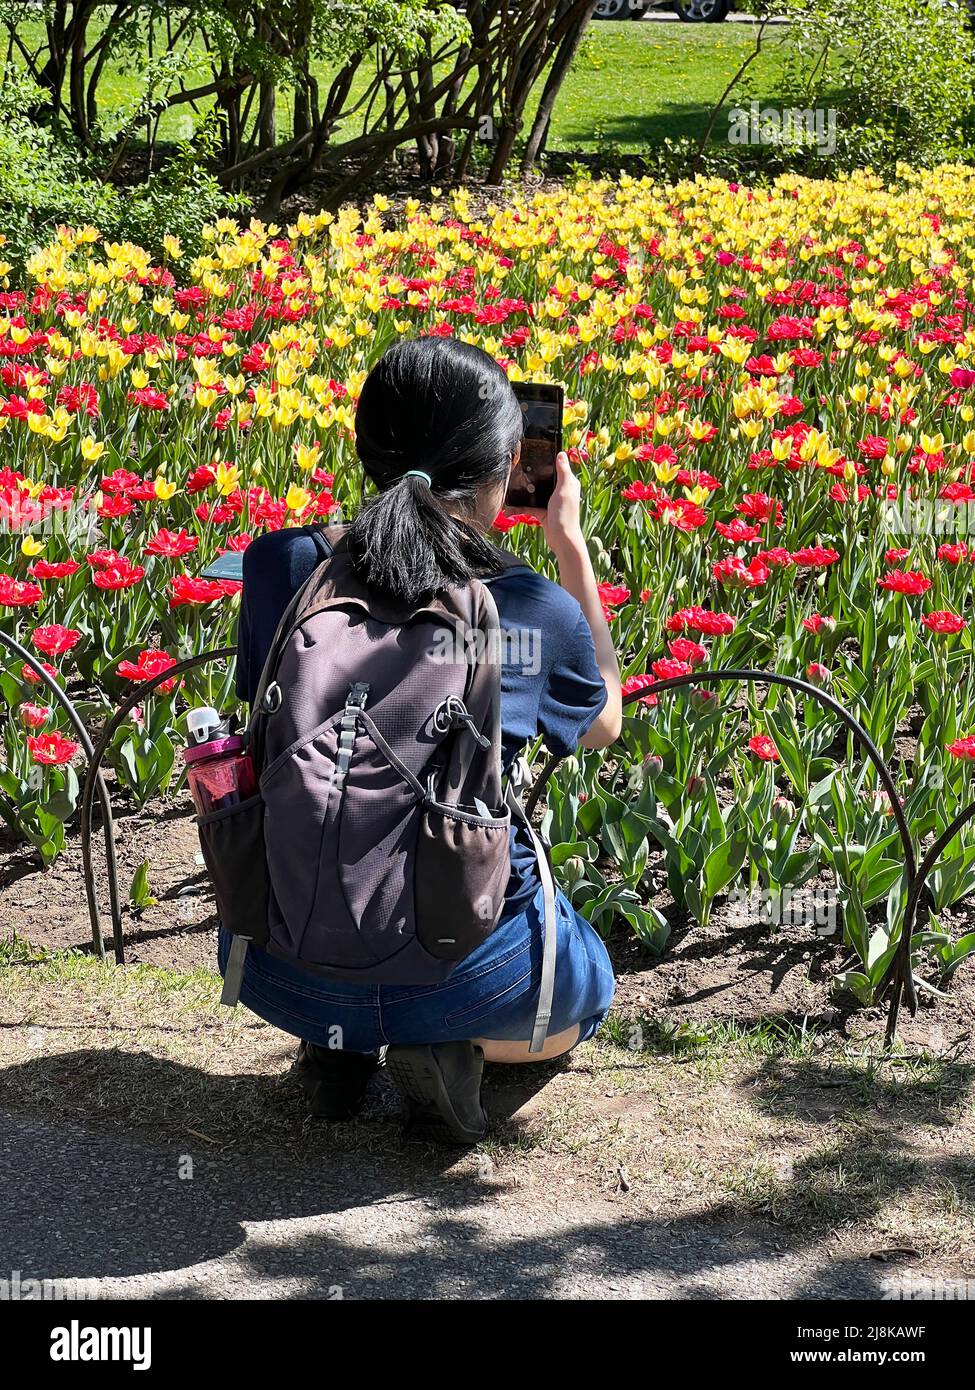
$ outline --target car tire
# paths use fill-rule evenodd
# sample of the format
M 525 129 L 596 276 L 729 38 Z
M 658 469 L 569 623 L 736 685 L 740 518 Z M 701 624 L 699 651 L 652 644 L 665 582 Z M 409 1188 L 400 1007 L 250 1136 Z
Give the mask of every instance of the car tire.
M 593 17 L 602 20 L 624 20 L 628 18 L 640 18 L 643 11 L 631 9 L 630 0 L 599 0 L 596 6 Z
M 675 9 L 680 20 L 691 23 L 715 23 L 724 21 L 730 11 L 730 0 L 676 0 Z

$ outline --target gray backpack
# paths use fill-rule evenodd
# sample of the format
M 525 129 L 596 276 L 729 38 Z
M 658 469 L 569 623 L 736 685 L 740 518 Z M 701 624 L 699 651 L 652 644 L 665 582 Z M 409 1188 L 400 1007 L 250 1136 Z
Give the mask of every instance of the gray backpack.
M 542 977 L 531 1047 L 536 1052 L 543 1046 L 551 1013 L 556 945 L 555 890 L 545 847 L 525 818 L 513 786 L 503 787 L 500 716 L 501 630 L 488 579 L 447 591 L 420 607 L 406 609 L 371 593 L 355 574 L 342 527 L 320 533 L 331 552 L 295 596 L 279 624 L 255 697 L 248 742 L 260 777 L 258 797 L 199 818 L 200 836 L 224 926 L 235 935 L 225 977 L 223 1002 L 237 1003 L 248 942 L 325 978 L 407 986 L 439 983 L 496 929 L 510 872 L 509 833 L 513 815 L 524 823 L 536 850 L 546 906 Z M 499 551 L 506 569 L 523 563 Z

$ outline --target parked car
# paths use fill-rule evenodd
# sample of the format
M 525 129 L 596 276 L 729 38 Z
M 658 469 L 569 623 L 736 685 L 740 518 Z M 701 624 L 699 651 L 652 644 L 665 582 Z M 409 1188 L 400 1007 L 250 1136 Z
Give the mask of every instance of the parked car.
M 594 11 L 594 18 L 607 20 L 640 19 L 649 8 L 672 8 L 681 20 L 688 22 L 722 22 L 730 11 L 730 0 L 599 0 Z

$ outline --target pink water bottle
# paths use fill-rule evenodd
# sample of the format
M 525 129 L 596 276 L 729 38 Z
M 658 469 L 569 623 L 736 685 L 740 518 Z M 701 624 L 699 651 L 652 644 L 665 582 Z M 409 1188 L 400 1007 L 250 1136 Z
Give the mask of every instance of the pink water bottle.
M 190 743 L 184 751 L 188 784 L 198 814 L 203 815 L 241 803 L 257 794 L 257 782 L 252 760 L 242 736 L 231 734 L 214 708 L 202 707 L 190 711 L 186 717 Z

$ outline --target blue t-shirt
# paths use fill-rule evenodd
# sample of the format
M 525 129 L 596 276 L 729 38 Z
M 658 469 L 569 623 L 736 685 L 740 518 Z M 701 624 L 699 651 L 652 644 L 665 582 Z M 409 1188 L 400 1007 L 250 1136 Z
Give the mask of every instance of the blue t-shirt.
M 507 768 L 528 742 L 541 734 L 549 751 L 560 756 L 572 752 L 604 706 L 608 695 L 597 665 L 590 629 L 577 601 L 556 584 L 528 568 L 512 569 L 489 581 L 505 636 L 501 674 L 502 757 Z M 271 531 L 254 541 L 244 553 L 243 584 L 238 633 L 237 692 L 251 704 L 278 624 L 291 598 L 329 552 L 320 526 Z M 536 894 L 538 883 L 534 852 L 524 832 L 516 826 L 512 832 L 511 875 L 506 896 L 506 913 L 522 909 Z

